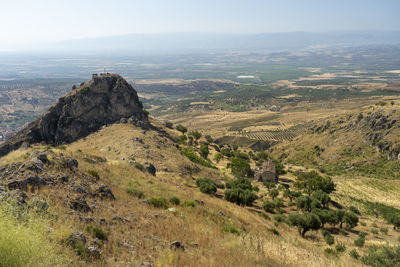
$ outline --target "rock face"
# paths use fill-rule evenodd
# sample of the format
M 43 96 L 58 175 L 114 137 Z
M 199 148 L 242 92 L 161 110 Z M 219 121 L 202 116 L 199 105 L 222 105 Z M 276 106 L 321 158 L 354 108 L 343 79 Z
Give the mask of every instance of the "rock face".
M 59 99 L 57 103 L 48 110 L 43 116 L 15 135 L 0 147 L 0 157 L 5 155 L 11 151 L 17 149 L 23 145 L 29 145 L 35 143 L 43 142 L 55 145 L 72 142 L 80 138 L 84 137 L 97 130 L 104 125 L 120 122 L 122 118 L 139 126 L 144 126 L 148 125 L 148 118 L 134 88 L 124 79 L 120 75 L 107 73 L 99 76 L 93 74 L 93 79 L 87 83 L 82 84 L 79 88 L 75 89 L 69 94 Z

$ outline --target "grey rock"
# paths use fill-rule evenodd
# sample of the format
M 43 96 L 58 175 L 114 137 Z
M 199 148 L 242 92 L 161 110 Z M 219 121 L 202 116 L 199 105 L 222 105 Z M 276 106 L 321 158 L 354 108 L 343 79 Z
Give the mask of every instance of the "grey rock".
M 83 212 L 87 212 L 91 211 L 91 209 L 87 203 L 84 197 L 79 197 L 75 199 L 70 201 L 70 208 L 77 211 Z
M 134 88 L 124 79 L 120 76 L 115 74 L 107 74 L 99 76 L 94 76 L 92 80 L 58 100 L 42 117 L 31 123 L 25 128 L 4 143 L 0 148 L 0 157 L 25 145 L 43 142 L 48 144 L 59 145 L 72 142 L 88 135 L 98 130 L 104 125 L 111 124 L 119 121 L 123 118 L 131 118 L 135 120 L 135 124 L 144 127 L 148 127 L 149 122 L 146 114 Z
M 66 241 L 67 245 L 68 245 L 74 248 L 78 243 L 86 244 L 87 240 L 85 235 L 83 233 L 79 232 L 75 232 L 71 234 L 70 235 Z
M 100 185 L 97 189 L 95 193 L 95 195 L 101 198 L 102 199 L 106 199 L 115 200 L 115 196 L 113 195 L 112 191 L 108 186 L 104 185 Z
M 100 250 L 96 247 L 92 246 L 89 246 L 88 249 L 89 256 L 91 259 L 96 260 L 100 259 L 102 255 Z

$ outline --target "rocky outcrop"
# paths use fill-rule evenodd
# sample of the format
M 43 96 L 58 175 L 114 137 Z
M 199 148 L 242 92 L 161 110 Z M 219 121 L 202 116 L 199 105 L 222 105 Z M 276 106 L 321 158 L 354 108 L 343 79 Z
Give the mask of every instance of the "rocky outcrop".
M 93 74 L 93 80 L 83 84 L 69 94 L 59 99 L 57 103 L 48 110 L 43 116 L 15 135 L 0 147 L 0 156 L 4 156 L 11 151 L 17 149 L 22 146 L 42 142 L 48 144 L 57 145 L 65 143 L 69 143 L 86 136 L 105 125 L 114 123 L 123 120 L 145 128 L 148 124 L 148 118 L 134 88 L 124 79 L 120 76 L 115 74 L 103 74 L 99 76 Z

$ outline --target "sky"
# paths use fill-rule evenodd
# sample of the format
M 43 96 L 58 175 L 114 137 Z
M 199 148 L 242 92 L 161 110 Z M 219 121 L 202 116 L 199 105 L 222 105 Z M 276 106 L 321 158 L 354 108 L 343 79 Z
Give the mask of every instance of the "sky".
M 303 31 L 310 32 L 383 30 L 387 31 L 400 30 L 400 0 L 107 0 L 0 0 L 0 47 L 21 44 L 59 41 L 64 40 L 137 33 L 199 32 L 250 33 L 283 32 Z

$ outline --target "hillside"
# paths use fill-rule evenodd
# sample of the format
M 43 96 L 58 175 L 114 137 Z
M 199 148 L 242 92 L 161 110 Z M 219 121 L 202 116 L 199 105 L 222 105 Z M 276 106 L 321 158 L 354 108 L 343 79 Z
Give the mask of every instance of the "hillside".
M 7 154 L 0 158 L 0 229 L 1 259 L 7 259 L 11 266 L 274 266 L 361 266 L 363 262 L 371 265 L 375 256 L 370 247 L 396 244 L 400 235 L 396 229 L 400 212 L 395 202 L 399 193 L 383 186 L 388 182 L 392 185 L 398 185 L 396 178 L 359 180 L 364 185 L 358 187 L 341 168 L 326 168 L 340 160 L 341 155 L 333 157 L 339 148 L 327 144 L 331 140 L 356 147 L 352 140 L 358 141 L 365 137 L 365 151 L 371 159 L 384 164 L 382 169 L 396 173 L 399 124 L 397 120 L 398 114 L 391 104 L 369 107 L 362 111 L 363 115 L 349 114 L 346 121 L 341 116 L 322 123 L 292 141 L 271 147 L 271 155 L 264 151 L 258 152 L 232 144 L 220 144 L 205 132 L 199 132 L 180 125 L 160 124 L 146 115 L 134 89 L 126 84 L 122 77 L 110 74 L 97 77 L 64 97 L 43 116 L 5 144 Z M 278 184 L 259 181 L 252 178 L 255 170 L 266 162 L 274 165 L 274 178 L 279 175 Z M 51 124 L 54 135 L 32 135 L 50 120 L 56 118 L 57 123 Z M 353 165 L 360 160 L 360 152 L 354 152 L 347 157 L 354 157 Z M 319 152 L 321 156 L 308 156 L 308 147 Z M 62 124 L 65 117 L 71 117 L 72 124 Z M 362 188 L 372 196 L 361 194 L 356 188 Z M 385 200 L 379 199 L 385 189 L 387 193 Z M 382 152 L 377 152 L 375 146 L 381 147 Z M 318 173 L 306 172 L 317 168 Z M 89 93 L 91 101 L 84 101 Z M 355 187 L 350 191 L 349 181 Z M 113 100 L 101 102 L 95 99 Z M 125 99 L 134 99 L 123 104 Z

